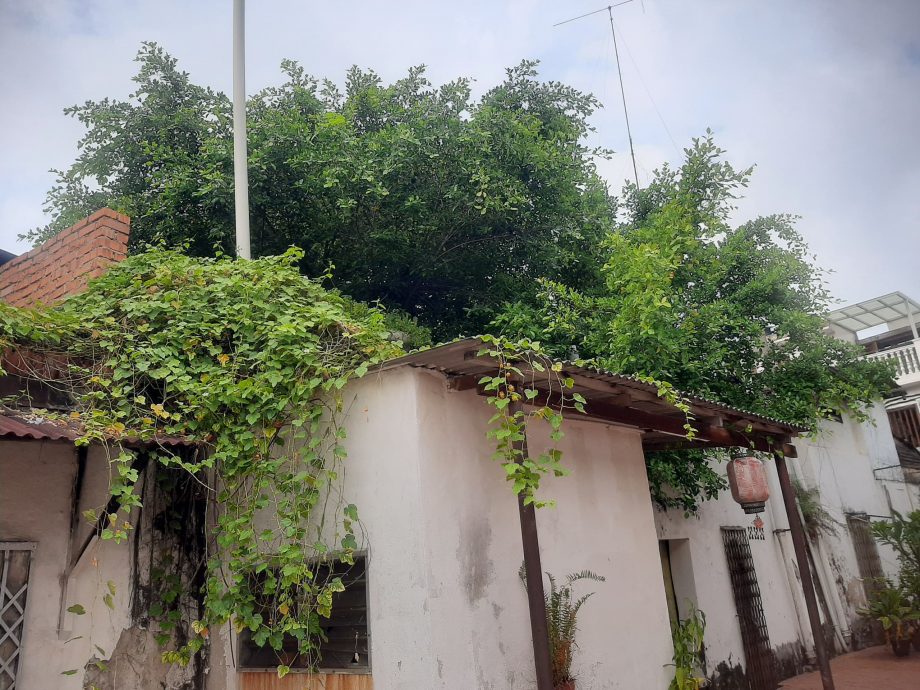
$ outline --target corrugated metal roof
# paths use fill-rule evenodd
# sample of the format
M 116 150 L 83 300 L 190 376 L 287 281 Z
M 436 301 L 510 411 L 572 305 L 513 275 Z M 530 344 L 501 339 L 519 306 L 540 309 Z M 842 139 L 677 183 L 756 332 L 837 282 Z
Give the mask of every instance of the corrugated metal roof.
M 457 360 L 456 355 L 462 351 L 464 358 L 472 347 L 483 347 L 485 343 L 477 337 L 454 340 L 425 350 L 418 350 L 381 364 L 379 369 L 383 371 L 401 366 L 412 366 L 436 369 L 455 374 L 474 373 L 468 364 L 469 359 Z M 587 367 L 568 361 L 560 361 L 563 372 L 573 377 L 582 377 L 658 395 L 658 388 L 635 377 L 592 367 Z M 678 395 L 694 405 L 715 411 L 733 414 L 755 421 L 780 426 L 789 431 L 807 431 L 807 429 L 778 419 L 678 391 Z M 486 357 L 478 368 L 489 368 Z M 668 404 L 662 400 L 663 405 Z
M 72 442 L 79 437 L 79 433 L 65 426 L 61 427 L 37 415 L 14 416 L 8 413 L 2 413 L 0 417 L 0 437 L 41 440 L 62 441 Z
M 632 425 L 643 429 L 649 446 L 675 440 L 674 423 L 679 422 L 677 429 L 682 429 L 683 413 L 658 395 L 657 387 L 631 376 L 619 374 L 570 362 L 560 362 L 562 375 L 573 379 L 575 383 L 571 390 L 584 396 L 588 402 L 588 412 L 595 411 L 594 417 L 625 417 L 613 409 L 631 412 L 637 421 Z M 420 350 L 386 362 L 377 367 L 378 372 L 406 366 L 439 371 L 449 377 L 481 376 L 495 370 L 495 362 L 488 356 L 478 356 L 485 343 L 479 338 L 475 337 L 457 340 L 425 350 Z M 694 417 L 703 425 L 710 425 L 710 430 L 724 425 L 740 443 L 740 436 L 747 433 L 765 439 L 769 437 L 788 437 L 807 430 L 802 427 L 696 396 L 680 394 L 689 404 Z M 648 425 L 653 422 L 651 414 L 668 423 L 657 428 Z M 635 392 L 630 399 L 623 400 L 623 393 Z
M 78 421 L 74 421 L 45 417 L 37 410 L 18 410 L 0 409 L 0 438 L 13 438 L 17 439 L 73 442 L 82 436 L 83 430 Z M 169 447 L 196 446 L 197 442 L 188 438 L 175 436 L 157 435 L 149 439 L 143 439 L 129 437 L 117 439 L 126 446 L 135 448 L 160 446 Z

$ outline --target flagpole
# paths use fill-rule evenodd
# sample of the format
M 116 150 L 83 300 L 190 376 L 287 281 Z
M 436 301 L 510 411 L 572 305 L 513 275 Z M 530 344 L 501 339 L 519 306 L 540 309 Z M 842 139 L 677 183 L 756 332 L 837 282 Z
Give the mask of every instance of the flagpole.
M 234 0 L 233 9 L 233 123 L 234 145 L 234 171 L 236 250 L 238 257 L 251 259 L 248 185 L 245 74 L 245 0 Z

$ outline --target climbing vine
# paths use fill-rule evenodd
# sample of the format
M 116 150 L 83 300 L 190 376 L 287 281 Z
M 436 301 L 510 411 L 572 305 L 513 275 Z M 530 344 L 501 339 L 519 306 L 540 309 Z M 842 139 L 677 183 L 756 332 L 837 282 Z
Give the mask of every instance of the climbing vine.
M 153 623 L 164 661 L 188 665 L 203 648 L 210 632 L 228 623 L 260 645 L 277 651 L 279 675 L 287 674 L 291 660 L 286 642 L 297 640 L 297 664 L 317 667 L 322 619 L 330 615 L 334 595 L 345 587 L 329 564 L 333 560 L 350 564 L 365 542 L 357 507 L 343 494 L 347 401 L 343 387 L 379 362 L 402 353 L 382 312 L 352 301 L 299 274 L 300 250 L 250 261 L 223 256 L 212 259 L 191 258 L 178 251 L 153 248 L 126 259 L 80 294 L 49 310 L 21 310 L 0 304 L 0 350 L 15 351 L 17 372 L 56 388 L 70 399 L 70 414 L 43 412 L 44 417 L 80 430 L 79 443 L 104 447 L 111 469 L 108 502 L 83 513 L 102 540 L 121 543 L 155 528 L 162 537 L 150 540 L 151 562 L 134 605 Z M 478 381 L 494 411 L 487 433 L 514 492 L 538 507 L 549 503 L 537 497 L 543 475 L 565 475 L 559 448 L 565 411 L 584 411 L 585 398 L 572 390 L 575 382 L 532 341 L 515 342 L 483 335 L 480 356 L 494 359 L 494 373 Z M 526 450 L 526 429 L 534 421 L 549 425 L 550 447 L 532 455 Z M 77 603 L 69 609 L 77 615 L 84 609 Z
M 489 422 L 488 435 L 495 443 L 494 459 L 500 462 L 515 493 L 523 496 L 525 504 L 543 507 L 552 503 L 536 498 L 541 478 L 546 475 L 562 476 L 568 473 L 561 463 L 562 453 L 558 446 L 563 437 L 562 424 L 564 411 L 569 408 L 584 413 L 585 398 L 572 390 L 575 381 L 570 377 L 562 377 L 562 363 L 554 362 L 540 347 L 538 343 L 527 340 L 514 341 L 491 336 L 479 336 L 485 345 L 478 355 L 492 357 L 496 362 L 496 374 L 482 377 L 479 382 L 486 393 L 488 404 L 496 409 Z M 550 426 L 550 447 L 536 455 L 526 451 L 526 433 L 528 425 L 535 420 L 541 420 Z
M 197 482 L 209 502 L 220 507 L 212 512 L 203 570 L 201 617 L 183 624 L 177 605 L 185 581 L 175 576 L 165 553 L 156 565 L 148 613 L 160 626 L 165 661 L 185 663 L 202 647 L 210 631 L 230 621 L 238 632 L 247 629 L 256 643 L 280 650 L 285 636 L 296 638 L 303 659 L 314 665 L 322 617 L 329 615 L 333 594 L 344 589 L 340 576 L 323 575 L 329 558 L 350 563 L 363 538 L 357 508 L 342 494 L 345 401 L 341 390 L 351 378 L 362 376 L 373 364 L 402 352 L 389 338 L 382 313 L 349 300 L 298 274 L 302 252 L 294 248 L 281 256 L 242 262 L 230 258 L 192 259 L 174 250 L 150 249 L 115 266 L 83 294 L 70 298 L 56 309 L 39 312 L 0 307 L 0 345 L 29 352 L 24 364 L 60 358 L 54 377 L 36 367 L 28 373 L 69 394 L 74 410 L 65 421 L 82 429 L 80 443 L 102 443 L 111 458 L 110 503 L 85 513 L 103 540 L 126 541 L 133 530 L 141 499 L 144 468 L 135 449 L 142 444 L 158 468 L 183 470 Z M 177 441 L 195 445 L 194 452 L 183 451 Z

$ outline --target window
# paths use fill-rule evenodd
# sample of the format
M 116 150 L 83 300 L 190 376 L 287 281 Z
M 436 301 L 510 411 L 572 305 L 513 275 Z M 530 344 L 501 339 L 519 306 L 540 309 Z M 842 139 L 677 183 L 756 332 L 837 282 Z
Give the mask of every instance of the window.
M 365 672 L 369 671 L 369 638 L 367 608 L 367 569 L 365 556 L 355 556 L 353 565 L 337 562 L 320 569 L 319 577 L 340 576 L 346 590 L 334 594 L 330 618 L 320 618 L 320 623 L 325 639 L 316 640 L 319 645 L 317 666 L 319 670 Z M 282 663 L 293 669 L 307 669 L 311 661 L 298 653 L 297 642 L 293 637 L 284 639 L 282 650 L 276 651 L 268 645 L 260 647 L 253 641 L 248 630 L 244 630 L 240 637 L 240 669 L 273 669 Z
M 877 592 L 879 588 L 879 581 L 884 575 L 876 543 L 872 535 L 869 516 L 864 513 L 851 513 L 846 515 L 847 523 L 857 560 L 857 565 L 867 600 L 871 599 Z
M 32 551 L 35 544 L 20 542 L 0 542 L 0 689 L 9 690 L 16 688 L 16 680 L 21 652 Z

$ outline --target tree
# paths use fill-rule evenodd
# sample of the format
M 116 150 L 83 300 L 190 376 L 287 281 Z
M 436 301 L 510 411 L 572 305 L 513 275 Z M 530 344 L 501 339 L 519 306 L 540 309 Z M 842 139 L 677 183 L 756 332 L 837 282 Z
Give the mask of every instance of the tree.
M 250 201 L 254 256 L 278 254 L 295 244 L 306 251 L 300 268 L 309 275 L 322 275 L 333 265 L 333 285 L 349 296 L 413 314 L 441 338 L 481 331 L 503 303 L 534 289 L 536 278 L 562 279 L 587 292 L 600 284 L 601 242 L 612 224 L 611 201 L 593 163 L 595 154 L 604 154 L 583 144 L 597 100 L 560 83 L 538 81 L 535 61 L 507 70 L 507 79 L 475 101 L 466 78 L 435 88 L 425 79 L 423 66 L 411 69 L 406 77 L 386 86 L 374 72 L 351 68 L 342 94 L 333 83 L 308 76 L 294 61 L 284 61 L 285 84 L 265 89 L 249 100 Z M 216 245 L 233 252 L 233 208 L 231 104 L 225 95 L 194 84 L 162 48 L 146 42 L 138 54 L 137 90 L 126 100 L 91 101 L 67 110 L 87 127 L 76 162 L 59 176 L 46 201 L 53 221 L 29 236 L 41 241 L 99 207 L 107 205 L 131 215 L 134 246 L 162 237 L 170 244 L 187 244 L 194 255 L 211 255 Z
M 588 359 L 617 372 L 645 375 L 727 404 L 814 428 L 820 419 L 844 409 L 858 416 L 889 386 L 890 373 L 884 364 L 861 361 L 859 349 L 826 335 L 822 318 L 830 302 L 820 271 L 789 215 L 767 216 L 733 227 L 729 220 L 734 200 L 748 184 L 751 171 L 732 168 L 709 135 L 693 143 L 679 169 L 660 168 L 648 188 L 625 187 L 619 208 L 595 169 L 594 158 L 608 153 L 583 144 L 597 100 L 558 82 L 539 82 L 534 61 L 509 69 L 505 81 L 473 100 L 467 78 L 433 88 L 420 66 L 388 86 L 374 72 L 351 68 L 342 93 L 333 83 L 309 77 L 294 61 L 283 62 L 284 84 L 259 91 L 249 102 L 250 192 L 254 255 L 275 255 L 294 245 L 304 250 L 298 268 L 357 300 L 385 306 L 391 328 L 407 333 L 407 346 L 426 344 L 429 327 L 438 340 L 491 330 L 541 341 L 552 355 Z M 68 109 L 87 127 L 77 160 L 59 176 L 47 199 L 53 222 L 30 235 L 42 240 L 105 204 L 132 216 L 134 246 L 160 239 L 200 256 L 232 251 L 233 215 L 231 109 L 227 96 L 194 84 L 163 49 L 149 42 L 138 53 L 137 89 L 127 101 L 103 100 Z M 662 505 L 680 505 L 690 512 L 725 485 L 702 453 L 649 457 L 653 496 Z
M 794 225 L 795 218 L 784 214 L 760 217 L 733 228 L 729 221 L 733 201 L 748 184 L 751 170 L 737 170 L 725 160 L 709 133 L 685 151 L 685 161 L 678 170 L 663 166 L 646 189 L 629 186 L 624 190 L 624 219 L 605 241 L 607 260 L 602 270 L 607 288 L 601 294 L 587 295 L 565 282 L 544 280 L 536 301 L 521 300 L 508 305 L 493 325 L 507 334 L 523 335 L 540 341 L 555 355 L 590 359 L 612 371 L 653 377 L 690 392 L 740 408 L 814 429 L 820 420 L 841 411 L 861 418 L 870 404 L 891 388 L 891 373 L 886 365 L 861 359 L 861 350 L 826 333 L 822 318 L 831 302 L 821 272 Z M 654 497 L 660 505 L 695 511 L 701 499 L 713 497 L 724 483 L 701 452 L 650 456 L 648 462 Z

